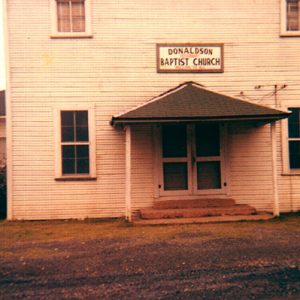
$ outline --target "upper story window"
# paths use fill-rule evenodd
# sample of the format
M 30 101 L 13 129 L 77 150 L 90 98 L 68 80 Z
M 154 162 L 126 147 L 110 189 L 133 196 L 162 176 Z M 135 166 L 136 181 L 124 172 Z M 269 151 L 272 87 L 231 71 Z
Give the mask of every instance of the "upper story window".
M 85 32 L 85 0 L 57 0 L 57 26 L 58 32 Z
M 287 28 L 285 28 L 289 31 L 299 31 L 300 29 L 300 15 L 299 11 L 300 5 L 300 0 L 287 0 Z
M 300 0 L 280 0 L 282 1 L 282 5 L 281 9 L 282 11 L 281 30 L 281 34 L 284 35 L 291 36 L 295 36 L 299 35 L 300 37 Z
M 52 37 L 91 37 L 91 13 L 90 0 L 51 0 L 52 12 Z

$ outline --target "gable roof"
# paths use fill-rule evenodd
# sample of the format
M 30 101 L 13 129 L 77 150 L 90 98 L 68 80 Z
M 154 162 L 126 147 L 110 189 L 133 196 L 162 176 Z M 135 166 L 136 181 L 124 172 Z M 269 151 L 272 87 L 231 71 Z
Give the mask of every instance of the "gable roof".
M 192 82 L 186 82 L 173 89 L 168 91 L 161 95 L 152 99 L 147 102 L 124 113 L 112 117 L 111 121 L 112 125 L 123 123 L 136 123 L 183 121 L 212 121 L 247 120 L 261 120 L 270 121 L 288 117 L 289 113 L 288 111 L 277 109 L 243 100 L 212 91 L 199 84 Z
M 4 116 L 6 115 L 5 110 L 5 91 L 3 90 L 4 91 L 0 91 L 0 116 Z

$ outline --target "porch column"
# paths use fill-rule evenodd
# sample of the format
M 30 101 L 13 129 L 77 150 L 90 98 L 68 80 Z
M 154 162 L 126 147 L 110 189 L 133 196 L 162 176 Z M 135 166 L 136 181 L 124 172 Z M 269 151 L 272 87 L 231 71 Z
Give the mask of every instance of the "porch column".
M 274 200 L 273 215 L 275 216 L 279 216 L 280 213 L 279 208 L 279 202 L 278 187 L 277 168 L 277 152 L 276 133 L 276 122 L 272 122 L 271 125 L 271 130 L 272 150 L 272 161 L 273 181 L 273 194 Z
M 125 128 L 125 216 L 126 220 L 131 221 L 132 217 L 131 204 L 131 128 L 128 124 Z

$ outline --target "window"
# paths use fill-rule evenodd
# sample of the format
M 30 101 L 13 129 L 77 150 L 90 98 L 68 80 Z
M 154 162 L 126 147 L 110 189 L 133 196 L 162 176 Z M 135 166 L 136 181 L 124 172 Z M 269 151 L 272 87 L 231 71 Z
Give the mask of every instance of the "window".
M 282 25 L 281 32 L 282 30 L 282 35 L 300 35 L 300 0 L 282 0 Z
M 95 177 L 95 152 L 93 138 L 92 122 L 93 115 L 91 110 L 62 110 L 58 112 L 59 126 L 58 131 L 57 162 L 57 177 L 67 178 L 68 177 L 73 178 L 84 177 L 86 178 Z
M 91 37 L 90 1 L 91 0 L 51 0 L 52 6 L 52 37 Z
M 62 174 L 89 174 L 89 146 L 88 123 L 88 111 L 61 111 L 61 138 L 62 160 Z
M 289 166 L 291 170 L 296 169 L 300 169 L 300 108 L 289 108 L 289 109 L 292 113 L 288 119 L 288 138 L 289 158 Z
M 85 32 L 85 5 L 84 0 L 57 0 L 57 28 L 58 32 Z

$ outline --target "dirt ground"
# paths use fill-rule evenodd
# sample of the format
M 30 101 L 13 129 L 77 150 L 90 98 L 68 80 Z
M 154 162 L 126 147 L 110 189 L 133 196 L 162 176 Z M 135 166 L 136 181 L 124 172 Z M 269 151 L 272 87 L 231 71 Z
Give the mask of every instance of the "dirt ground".
M 19 222 L 0 222 L 0 299 L 220 299 L 300 299 L 300 214 L 296 214 L 266 222 L 246 222 L 221 224 L 139 227 L 131 226 L 120 220 L 101 222 L 94 220 L 83 221 Z

